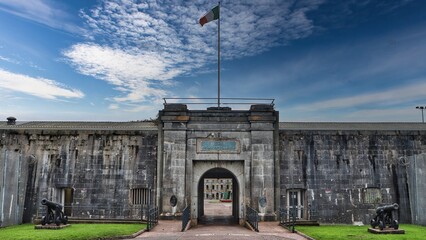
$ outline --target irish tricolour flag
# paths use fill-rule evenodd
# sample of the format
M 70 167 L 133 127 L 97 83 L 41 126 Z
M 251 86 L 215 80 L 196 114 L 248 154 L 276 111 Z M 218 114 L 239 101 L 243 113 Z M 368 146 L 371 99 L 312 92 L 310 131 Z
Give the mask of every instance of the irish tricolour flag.
M 207 23 L 214 20 L 219 19 L 219 6 L 215 6 L 211 11 L 207 12 L 204 16 L 200 18 L 199 22 L 201 25 L 202 26 Z

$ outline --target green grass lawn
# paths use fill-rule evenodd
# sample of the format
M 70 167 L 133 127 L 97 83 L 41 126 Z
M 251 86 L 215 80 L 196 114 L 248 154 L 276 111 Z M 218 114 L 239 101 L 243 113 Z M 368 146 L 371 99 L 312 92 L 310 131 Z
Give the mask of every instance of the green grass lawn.
M 406 224 L 400 224 L 399 228 L 405 230 L 405 234 L 376 234 L 370 233 L 366 230 L 371 226 L 367 225 L 363 226 L 343 225 L 332 225 L 310 226 L 296 226 L 296 230 L 301 232 L 317 240 L 338 240 L 342 239 L 367 240 L 373 239 L 371 240 L 391 240 L 395 239 L 402 240 L 426 240 L 426 227 L 422 226 Z
M 112 237 L 130 235 L 146 228 L 146 224 L 73 224 L 69 227 L 62 229 L 55 230 L 51 229 L 40 229 L 38 230 L 34 229 L 34 224 L 24 224 L 4 228 L 0 228 L 0 239 L 11 240 L 20 239 L 31 240 L 29 239 L 58 240 L 81 240 L 96 239 L 108 237 Z

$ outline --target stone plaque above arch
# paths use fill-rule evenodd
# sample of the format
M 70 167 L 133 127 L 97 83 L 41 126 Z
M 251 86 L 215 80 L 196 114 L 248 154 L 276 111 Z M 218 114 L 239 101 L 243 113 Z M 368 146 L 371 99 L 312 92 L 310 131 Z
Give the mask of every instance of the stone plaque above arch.
M 214 139 L 205 138 L 201 139 L 197 139 L 197 153 L 225 153 L 230 154 L 234 153 L 236 154 L 240 153 L 240 143 L 238 140 L 234 139 Z

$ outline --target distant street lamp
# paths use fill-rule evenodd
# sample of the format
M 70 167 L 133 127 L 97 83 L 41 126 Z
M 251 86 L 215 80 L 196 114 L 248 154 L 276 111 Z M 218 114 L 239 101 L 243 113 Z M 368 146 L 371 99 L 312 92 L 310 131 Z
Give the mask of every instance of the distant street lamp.
M 422 113 L 422 123 L 424 123 L 424 109 L 426 109 L 426 106 L 416 106 L 416 109 L 420 109 Z

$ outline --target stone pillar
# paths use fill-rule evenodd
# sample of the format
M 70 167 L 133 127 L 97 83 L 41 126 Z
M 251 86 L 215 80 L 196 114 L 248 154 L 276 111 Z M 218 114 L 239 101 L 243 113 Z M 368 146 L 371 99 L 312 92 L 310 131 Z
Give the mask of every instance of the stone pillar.
M 258 210 L 262 220 L 276 220 L 275 207 L 275 157 L 275 128 L 277 120 L 277 114 L 271 105 L 251 105 L 249 120 L 251 124 L 251 147 L 252 151 L 251 178 L 251 206 Z
M 159 167 L 158 186 L 160 194 L 160 207 L 163 217 L 179 215 L 189 202 L 185 195 L 186 157 L 186 137 L 187 123 L 189 119 L 186 105 L 180 104 L 168 104 L 160 113 L 159 119 L 160 123 L 161 139 L 159 141 L 162 151 L 160 154 L 158 166 Z

